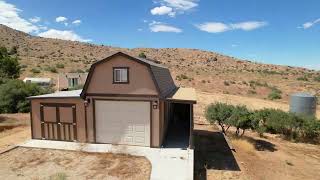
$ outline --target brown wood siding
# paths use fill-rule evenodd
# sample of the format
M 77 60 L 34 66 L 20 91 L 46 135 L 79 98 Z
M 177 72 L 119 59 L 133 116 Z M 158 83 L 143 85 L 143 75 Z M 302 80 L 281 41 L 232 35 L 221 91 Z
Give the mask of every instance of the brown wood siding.
M 152 79 L 152 76 L 147 66 L 122 56 L 117 56 L 107 61 L 103 62 L 95 67 L 89 80 L 88 88 L 87 89 L 86 94 L 116 94 L 121 95 L 121 94 L 144 95 L 158 95 L 158 92 L 154 83 Z M 128 67 L 130 69 L 129 84 L 113 84 L 113 67 L 122 67 L 124 66 Z
M 47 137 L 49 131 L 53 136 L 53 132 L 57 134 L 54 135 L 58 135 L 57 127 L 53 125 L 47 125 L 41 126 L 41 119 L 51 122 L 51 120 L 55 122 L 59 116 L 59 121 L 69 121 L 70 117 L 70 113 L 61 113 L 60 107 L 57 112 L 55 108 L 45 106 L 46 103 L 63 104 L 75 104 L 75 111 L 72 111 L 72 120 L 71 125 L 76 120 L 76 130 L 71 129 L 70 131 L 76 135 L 78 142 L 86 142 L 85 118 L 84 105 L 83 100 L 79 98 L 56 98 L 52 99 L 48 98 L 48 99 L 31 99 L 32 115 L 32 130 L 34 139 L 41 139 L 42 137 L 41 132 L 45 132 Z M 56 117 L 54 121 L 52 117 Z M 41 107 L 41 104 L 45 105 Z M 43 112 L 47 110 L 47 113 Z M 48 130 L 44 130 L 45 127 Z M 41 109 L 43 110 L 41 114 Z M 54 109 L 54 113 L 52 110 Z M 66 110 L 62 110 L 63 112 Z

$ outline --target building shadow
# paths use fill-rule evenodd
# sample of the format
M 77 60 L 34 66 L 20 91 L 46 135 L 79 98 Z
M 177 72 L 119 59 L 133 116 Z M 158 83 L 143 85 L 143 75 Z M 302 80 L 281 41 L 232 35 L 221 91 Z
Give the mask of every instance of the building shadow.
M 194 172 L 194 176 L 196 180 L 201 180 L 206 179 L 207 175 L 207 170 L 213 169 L 214 170 L 240 171 L 240 168 L 224 136 L 221 132 L 214 132 L 203 130 L 195 130 L 194 133 Z

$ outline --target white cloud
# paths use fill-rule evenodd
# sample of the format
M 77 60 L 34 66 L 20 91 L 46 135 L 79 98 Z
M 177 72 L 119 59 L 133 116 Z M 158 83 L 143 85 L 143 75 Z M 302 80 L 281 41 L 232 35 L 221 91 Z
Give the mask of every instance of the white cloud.
M 163 4 L 164 3 L 168 6 L 180 11 L 186 11 L 194 8 L 198 6 L 197 2 L 199 1 L 197 0 L 162 0 Z
M 211 33 L 217 33 L 224 32 L 230 30 L 230 27 L 227 25 L 223 23 L 217 22 L 208 22 L 201 24 L 195 26 L 199 29 L 203 31 L 205 31 Z
M 245 22 L 236 23 L 232 24 L 228 24 L 220 22 L 207 22 L 197 25 L 195 25 L 199 30 L 204 31 L 211 33 L 219 33 L 234 30 L 240 30 L 249 31 L 263 27 L 267 25 L 269 23 L 262 21 L 247 21 Z
M 238 47 L 238 44 L 232 44 L 231 47 Z
M 197 2 L 200 0 L 156 0 L 155 2 L 161 5 L 161 6 L 151 9 L 151 14 L 156 15 L 170 15 L 168 16 L 173 17 L 178 13 L 182 14 L 186 11 L 187 11 L 191 10 L 199 5 L 198 4 Z
M 66 17 L 60 16 L 56 18 L 56 22 L 63 22 L 68 20 Z
M 138 28 L 137 31 L 142 32 L 144 30 L 142 28 Z
M 246 31 L 254 30 L 255 29 L 260 28 L 267 25 L 267 23 L 263 21 L 248 21 L 246 22 L 242 22 L 234 24 L 231 24 L 232 29 L 240 29 Z
M 297 27 L 300 28 L 307 29 L 317 24 L 318 23 L 320 23 L 320 18 L 317 19 L 311 22 L 307 22 L 302 25 L 302 27 Z
M 74 32 L 73 31 L 69 31 L 65 30 L 64 31 L 53 29 L 51 29 L 49 30 L 38 34 L 38 36 L 48 38 L 52 38 L 65 40 L 76 41 L 85 42 L 89 42 L 93 40 L 87 39 L 85 39 L 80 36 Z
M 41 21 L 41 18 L 36 16 L 37 17 L 30 18 L 29 21 L 33 23 L 37 23 Z
M 39 29 L 43 30 L 47 30 L 49 28 L 45 27 L 47 26 L 39 25 Z
M 181 33 L 182 31 L 182 29 L 172 26 L 165 24 L 165 23 L 153 21 L 153 22 L 149 24 L 150 31 L 153 32 L 168 32 Z
M 37 32 L 39 31 L 39 28 L 35 25 L 19 16 L 19 13 L 23 10 L 18 9 L 15 5 L 7 3 L 3 1 L 0 1 L 0 24 L 2 24 L 12 28 L 18 30 L 28 33 Z
M 64 26 L 68 26 L 68 23 L 66 22 L 62 24 L 66 25 Z
M 71 23 L 73 24 L 77 24 L 75 25 L 81 24 L 82 21 L 78 19 L 79 20 L 75 20 Z
M 152 15 L 168 15 L 172 17 L 176 16 L 175 15 L 175 12 L 171 11 L 174 10 L 170 7 L 164 6 L 159 6 L 161 7 L 156 7 L 152 9 L 150 10 L 152 11 L 150 11 Z

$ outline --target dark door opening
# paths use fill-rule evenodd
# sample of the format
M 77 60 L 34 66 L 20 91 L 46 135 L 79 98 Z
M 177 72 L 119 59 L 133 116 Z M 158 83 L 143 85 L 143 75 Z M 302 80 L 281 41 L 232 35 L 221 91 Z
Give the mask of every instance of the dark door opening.
M 171 103 L 171 110 L 169 110 L 169 122 L 166 137 L 164 144 L 164 147 L 169 148 L 181 148 L 185 149 L 189 147 L 190 131 L 190 120 L 191 122 L 190 113 L 190 104 L 175 103 Z

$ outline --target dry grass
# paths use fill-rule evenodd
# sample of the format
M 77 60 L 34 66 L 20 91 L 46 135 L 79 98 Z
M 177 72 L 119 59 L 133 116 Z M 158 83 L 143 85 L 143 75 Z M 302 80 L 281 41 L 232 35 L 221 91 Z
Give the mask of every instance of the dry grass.
M 248 142 L 248 140 L 240 138 L 231 138 L 231 141 L 232 145 L 238 148 L 242 148 L 240 149 L 248 153 L 254 154 L 256 151 L 256 149 L 254 147 L 252 143 Z

